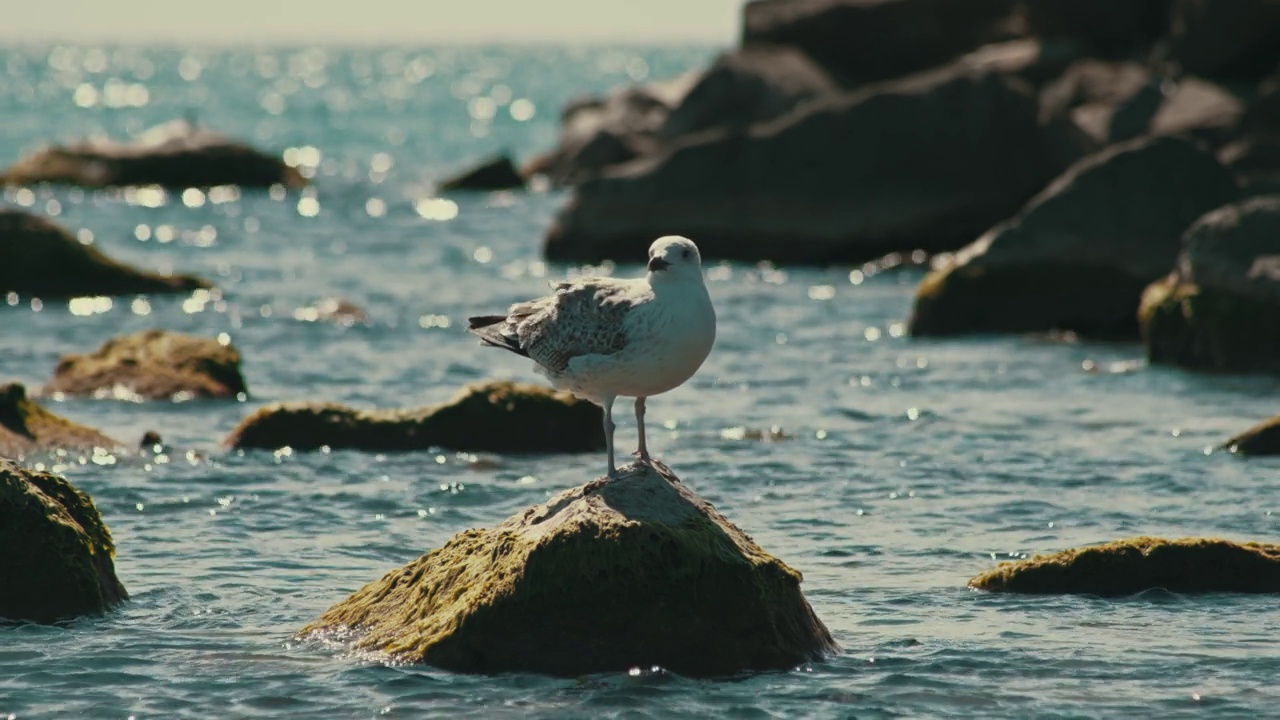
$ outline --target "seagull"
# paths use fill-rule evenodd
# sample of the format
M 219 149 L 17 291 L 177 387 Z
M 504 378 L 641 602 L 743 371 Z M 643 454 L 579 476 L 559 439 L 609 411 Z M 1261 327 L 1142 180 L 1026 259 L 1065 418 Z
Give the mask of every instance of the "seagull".
M 592 276 L 555 284 L 554 294 L 511 305 L 507 314 L 470 317 L 467 330 L 480 338 L 481 344 L 504 349 L 534 360 L 535 370 L 558 388 L 603 407 L 609 479 L 620 477 L 615 463 L 612 409 L 616 397 L 633 397 L 638 431 L 638 464 L 651 465 L 645 434 L 645 399 L 674 389 L 692 377 L 707 358 L 715 341 L 716 315 L 702 275 L 700 252 L 694 242 L 682 236 L 660 236 L 649 248 L 647 272 L 643 277 L 627 279 Z

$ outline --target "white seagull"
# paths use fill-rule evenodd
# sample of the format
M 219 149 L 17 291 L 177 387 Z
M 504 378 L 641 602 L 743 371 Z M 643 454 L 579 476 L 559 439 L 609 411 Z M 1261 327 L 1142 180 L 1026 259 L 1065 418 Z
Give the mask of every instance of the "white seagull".
M 535 370 L 556 386 L 603 407 L 609 478 L 618 478 L 614 452 L 613 403 L 618 396 L 635 397 L 639 463 L 649 464 L 644 422 L 646 398 L 674 389 L 690 379 L 710 354 L 715 339 L 716 315 L 704 282 L 698 248 L 689 238 L 664 235 L 651 244 L 646 276 L 632 279 L 585 277 L 555 285 L 555 294 L 512 305 L 506 315 L 469 317 L 468 331 L 480 337 L 483 344 L 505 349 L 534 360 Z

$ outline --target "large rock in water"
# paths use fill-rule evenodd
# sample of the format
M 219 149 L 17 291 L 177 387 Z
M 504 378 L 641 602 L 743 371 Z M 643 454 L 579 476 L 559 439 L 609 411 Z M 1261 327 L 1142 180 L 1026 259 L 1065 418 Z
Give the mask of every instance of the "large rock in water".
M 314 450 L 322 447 L 376 451 L 405 451 L 443 448 L 460 451 L 530 453 L 553 452 L 583 452 L 604 449 L 603 416 L 600 407 L 563 392 L 532 385 L 496 381 L 465 387 L 456 397 L 442 404 L 415 410 L 359 410 L 334 404 L 288 403 L 266 406 L 243 420 L 224 441 L 232 448 L 274 449 L 287 446 L 297 450 Z
M 23 158 L 0 174 L 0 184 L 23 185 L 45 182 L 69 184 L 92 188 L 151 185 L 175 189 L 229 185 L 264 187 L 276 184 L 296 187 L 307 184 L 305 178 L 280 158 L 269 155 L 222 135 L 179 120 L 152 128 L 130 142 L 89 141 L 66 147 L 47 147 Z
M 561 493 L 488 529 L 462 531 L 442 547 L 362 588 L 302 630 L 301 634 L 358 632 L 358 647 L 386 653 L 401 661 L 424 663 L 457 672 L 533 672 L 566 676 L 658 666 L 688 676 L 720 676 L 748 670 L 786 669 L 836 651 L 834 640 L 800 593 L 801 574 L 768 554 L 663 466 L 613 480 L 600 479 Z
M 210 286 L 208 282 L 190 275 L 168 276 L 142 271 L 111 260 L 94 247 L 84 245 L 64 230 L 46 219 L 15 210 L 0 208 L 0 293 L 15 293 L 48 299 L 86 296 L 182 292 Z
M 473 167 L 441 181 L 438 189 L 443 192 L 452 191 L 489 191 L 522 188 L 524 184 L 524 179 L 508 156 L 503 155 L 489 159 Z
M 28 470 L 9 460 L 0 459 L 0 589 L 0 618 L 49 623 L 82 615 L 101 613 L 129 597 L 115 573 L 113 540 L 91 498 L 57 475 Z
M 211 338 L 204 338 L 162 330 L 147 330 L 111 339 L 91 354 L 63 356 L 59 361 L 52 377 L 41 393 L 80 396 L 110 397 L 120 394 L 149 399 L 234 398 L 248 391 L 240 369 L 241 357 L 235 347 Z
M 0 385 L 0 456 L 19 457 L 31 453 L 61 449 L 75 450 L 110 449 L 122 447 L 121 443 L 97 431 L 70 421 L 51 412 L 28 398 L 25 387 L 15 383 Z
M 699 135 L 661 155 L 641 159 L 581 185 L 553 224 L 544 247 L 547 259 L 590 262 L 641 257 L 653 237 L 678 233 L 695 239 L 704 258 L 812 263 L 861 262 L 898 250 L 953 250 L 1012 213 L 1081 152 L 1070 136 L 1039 127 L 1035 99 L 1024 84 L 995 72 L 979 72 L 962 63 L 951 67 L 808 105 L 774 121 L 745 129 Z
M 997 225 L 928 274 L 918 287 L 909 331 L 915 336 L 1066 330 L 1097 337 L 1137 338 L 1136 310 L 1146 285 L 1167 273 L 1177 255 L 1182 232 L 1204 212 L 1237 199 L 1239 190 L 1231 176 L 1212 156 L 1186 139 L 1158 136 L 1115 145 L 1074 165 L 1026 205 L 1014 218 Z
M 1199 220 L 1186 232 L 1175 270 L 1144 293 L 1139 314 L 1148 357 L 1152 363 L 1173 364 L 1196 370 L 1230 372 L 1266 372 L 1280 374 L 1280 195 L 1254 197 L 1210 212 Z
M 1038 594 L 1086 594 L 1119 597 L 1157 588 L 1178 593 L 1280 593 L 1280 546 L 1255 543 L 1240 544 L 1221 539 L 1187 538 L 1172 540 L 1148 537 L 1137 537 L 1088 548 L 1068 550 L 1051 556 L 1037 556 L 1028 560 L 1002 563 L 994 569 L 968 581 L 971 588 L 995 592 Z
M 1221 448 L 1230 452 L 1250 456 L 1261 456 L 1280 455 L 1280 415 L 1254 426 L 1232 438 L 1223 444 Z

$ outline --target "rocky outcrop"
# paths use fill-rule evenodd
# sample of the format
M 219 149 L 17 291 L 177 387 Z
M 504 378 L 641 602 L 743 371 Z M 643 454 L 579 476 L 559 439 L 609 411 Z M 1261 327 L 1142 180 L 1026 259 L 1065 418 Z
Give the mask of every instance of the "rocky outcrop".
M 614 480 L 600 479 L 561 493 L 489 529 L 464 530 L 440 548 L 362 588 L 301 631 L 302 636 L 357 633 L 359 648 L 385 653 L 402 662 L 424 663 L 457 672 L 532 672 L 566 676 L 658 666 L 688 676 L 719 676 L 752 670 L 787 669 L 837 650 L 834 641 L 800 592 L 801 574 L 767 553 L 660 464 Z
M 1014 38 L 1019 32 L 1013 16 L 1014 0 L 886 0 L 872 3 L 865 0 L 754 0 L 744 5 L 742 47 L 783 45 L 799 48 L 846 84 L 856 85 L 896 78 L 937 66 L 983 45 Z
M 1172 364 L 1201 371 L 1280 373 L 1280 195 L 1253 197 L 1206 214 L 1186 232 L 1174 272 L 1150 286 L 1143 295 L 1139 316 L 1148 357 L 1151 363 Z
M 63 356 L 58 363 L 51 379 L 41 393 L 45 395 L 57 394 L 79 396 L 139 398 L 153 400 L 208 398 L 234 398 L 248 392 L 241 370 L 241 355 L 234 346 L 216 340 L 161 330 L 148 330 L 111 339 L 91 354 Z
M 1252 427 L 1224 443 L 1221 448 L 1230 452 L 1250 456 L 1265 456 L 1280 455 L 1280 415 Z
M 1080 44 L 1087 52 L 1104 57 L 1141 56 L 1167 32 L 1169 20 L 1171 0 L 1127 0 L 1123 3 L 1112 0 L 1032 0 L 1023 4 L 1029 31 L 1042 39 Z
M 554 222 L 543 250 L 547 258 L 561 262 L 641 258 L 652 238 L 675 232 L 695 239 L 704 258 L 805 263 L 860 262 L 903 249 L 947 250 L 956 248 L 1014 211 L 1081 152 L 1073 139 L 1038 125 L 1036 101 L 1023 85 L 994 72 L 980 73 L 961 64 L 809 105 L 774 121 L 752 126 L 745 131 L 713 133 L 692 138 L 665 154 L 636 161 L 581 185 Z
M 162 293 L 174 293 L 209 287 L 207 281 L 188 275 L 168 276 L 142 271 L 114 261 L 92 246 L 84 245 L 66 231 L 46 219 L 14 210 L 0 208 L 0 293 L 17 293 L 22 296 L 34 296 L 46 299 L 85 296 Z
M 525 181 L 510 158 L 504 155 L 486 160 L 472 168 L 463 171 L 440 182 L 439 187 L 440 192 L 459 191 L 490 191 L 523 188 Z
M 909 331 L 916 336 L 974 333 L 1068 330 L 1096 337 L 1137 338 L 1136 310 L 1146 285 L 1167 273 L 1178 253 L 1182 232 L 1203 213 L 1238 198 L 1238 188 L 1228 172 L 1208 153 L 1189 140 L 1159 136 L 1116 145 L 1076 163 L 1008 221 L 1000 223 L 966 248 L 941 261 L 918 287 Z
M 449 402 L 416 410 L 359 410 L 334 404 L 298 403 L 275 404 L 261 409 L 243 420 L 225 441 L 230 447 L 274 449 L 287 446 L 297 450 L 314 450 L 322 447 L 376 451 L 405 451 L 438 448 L 477 452 L 546 453 L 594 451 L 605 448 L 602 409 L 567 393 L 532 385 L 495 381 L 466 387 Z
M 968 581 L 971 588 L 995 592 L 1042 594 L 1085 594 L 1107 596 L 1122 596 L 1155 589 L 1178 593 L 1280 593 L 1280 546 L 1255 543 L 1240 544 L 1221 539 L 1187 538 L 1173 540 L 1149 537 L 1137 537 L 1093 547 L 1068 550 L 1051 556 L 1037 556 L 1028 560 L 1002 563 L 994 569 Z
M 57 475 L 29 470 L 9 460 L 0 459 L 0 588 L 0 618 L 48 623 L 88 614 L 98 614 L 127 599 L 128 594 L 116 575 L 114 567 L 115 547 L 111 536 L 91 498 Z
M 1228 2 L 1213 0 L 1173 0 L 1174 9 L 1170 28 L 1167 60 L 1183 73 L 1223 79 L 1256 80 L 1275 72 L 1280 61 L 1280 4 L 1272 0 L 1232 0 Z
M 88 141 L 65 147 L 47 147 L 23 158 L 0 174 L 0 184 L 25 185 L 45 182 L 76 185 L 91 188 L 154 185 L 175 189 L 229 185 L 264 187 L 272 185 L 301 186 L 306 184 L 305 178 L 282 160 L 219 134 L 179 120 L 152 128 L 127 144 L 104 140 Z
M 72 422 L 51 412 L 28 398 L 25 386 L 14 383 L 0 385 L 0 456 L 19 457 L 32 453 L 59 449 L 80 450 L 91 450 L 95 448 L 112 449 L 122 447 L 121 443 L 108 437 L 93 429 Z

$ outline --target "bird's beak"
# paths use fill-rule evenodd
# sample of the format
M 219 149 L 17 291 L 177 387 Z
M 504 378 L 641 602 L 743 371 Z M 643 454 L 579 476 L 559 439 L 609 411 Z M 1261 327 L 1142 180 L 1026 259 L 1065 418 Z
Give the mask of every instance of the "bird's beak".
M 648 261 L 648 272 L 655 272 L 663 270 L 670 266 L 670 262 L 663 258 L 658 256 L 655 256 Z

